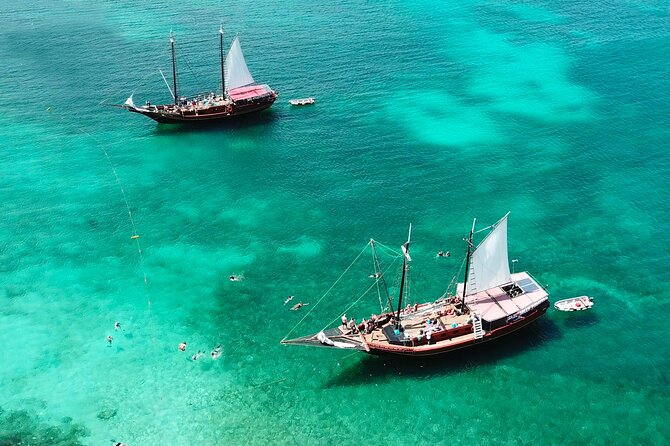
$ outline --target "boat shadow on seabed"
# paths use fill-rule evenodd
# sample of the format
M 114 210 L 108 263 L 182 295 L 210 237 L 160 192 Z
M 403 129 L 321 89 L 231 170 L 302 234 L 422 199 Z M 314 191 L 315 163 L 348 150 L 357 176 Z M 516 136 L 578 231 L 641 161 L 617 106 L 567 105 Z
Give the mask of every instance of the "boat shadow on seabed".
M 527 352 L 532 349 L 541 347 L 546 344 L 559 340 L 563 337 L 559 326 L 551 319 L 545 318 L 514 333 L 507 335 L 504 339 L 500 339 L 472 348 L 457 350 L 447 354 L 430 357 L 413 358 L 409 357 L 384 357 L 366 356 L 345 366 L 327 382 L 326 387 L 335 387 L 365 384 L 378 379 L 385 380 L 391 376 L 401 376 L 418 377 L 432 375 L 446 375 L 462 372 L 473 367 L 491 364 Z

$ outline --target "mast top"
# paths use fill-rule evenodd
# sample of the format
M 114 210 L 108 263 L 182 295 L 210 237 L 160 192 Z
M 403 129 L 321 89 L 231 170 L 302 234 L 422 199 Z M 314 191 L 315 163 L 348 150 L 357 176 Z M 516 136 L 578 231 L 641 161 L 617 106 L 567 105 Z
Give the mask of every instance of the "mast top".
M 222 36 L 224 32 L 223 31 L 222 25 L 220 25 L 220 26 L 219 32 Z
M 173 43 L 174 43 L 174 37 L 172 29 L 170 32 L 170 42 Z
M 409 254 L 409 246 L 411 238 L 411 231 L 412 227 L 411 222 L 409 226 L 408 238 L 407 242 L 401 246 L 401 251 L 402 249 L 403 254 L 408 262 L 411 262 L 411 258 Z

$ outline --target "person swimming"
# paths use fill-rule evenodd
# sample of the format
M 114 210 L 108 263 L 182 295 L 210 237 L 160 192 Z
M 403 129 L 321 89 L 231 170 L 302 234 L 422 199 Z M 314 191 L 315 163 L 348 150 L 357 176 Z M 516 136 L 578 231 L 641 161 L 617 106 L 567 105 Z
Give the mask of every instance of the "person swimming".
M 185 351 L 187 347 L 187 343 L 185 342 L 183 342 L 179 344 L 179 347 L 178 347 L 180 351 Z
M 298 303 L 294 305 L 291 307 L 291 311 L 295 311 L 301 309 L 301 308 L 306 306 L 310 304 L 305 304 L 301 302 L 298 302 Z
M 219 345 L 211 352 L 211 357 L 214 361 L 215 360 L 221 357 L 222 353 L 222 347 L 223 346 Z
M 229 280 L 234 282 L 238 281 L 242 281 L 244 278 L 244 276 L 242 275 L 231 275 L 230 277 L 229 275 Z
M 110 334 L 108 337 L 107 335 L 107 340 L 110 345 L 110 347 L 113 341 L 113 338 Z
M 289 295 L 287 299 L 284 301 L 284 305 L 285 305 L 292 300 L 293 300 L 294 296 L 293 295 Z
M 291 311 L 295 311 L 301 308 L 301 307 L 309 305 L 309 303 L 304 303 L 300 302 L 296 304 L 291 308 Z
M 195 361 L 199 359 L 200 357 L 204 356 L 204 353 L 202 351 L 198 350 L 198 352 L 192 356 L 192 360 Z
M 121 328 L 120 326 L 120 322 L 116 321 L 118 322 L 115 322 L 114 327 L 115 330 L 119 330 Z

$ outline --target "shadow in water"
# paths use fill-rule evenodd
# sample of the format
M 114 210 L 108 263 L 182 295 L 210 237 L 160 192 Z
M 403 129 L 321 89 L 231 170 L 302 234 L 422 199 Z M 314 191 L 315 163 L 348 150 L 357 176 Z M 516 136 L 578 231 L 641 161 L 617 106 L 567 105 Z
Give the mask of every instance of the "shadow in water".
M 393 356 L 385 357 L 367 356 L 344 368 L 326 383 L 326 387 L 348 386 L 366 384 L 379 379 L 385 379 L 392 376 L 414 376 L 447 375 L 464 371 L 478 366 L 494 364 L 500 360 L 512 357 L 543 346 L 562 338 L 562 334 L 558 325 L 548 318 L 543 318 L 532 325 L 498 339 L 474 347 L 457 350 L 447 354 L 429 357 L 401 357 Z
M 579 312 L 572 312 L 563 314 L 556 320 L 560 320 L 566 327 L 571 328 L 583 328 L 595 325 L 601 321 L 596 312 L 590 311 L 585 312 L 581 311 Z
M 278 122 L 281 117 L 280 112 L 271 109 L 258 113 L 252 113 L 240 116 L 230 120 L 214 121 L 207 121 L 179 124 L 163 124 L 157 123 L 155 128 L 152 133 L 155 135 L 169 135 L 183 133 L 203 133 L 216 132 L 230 130 L 240 130 L 261 127 Z

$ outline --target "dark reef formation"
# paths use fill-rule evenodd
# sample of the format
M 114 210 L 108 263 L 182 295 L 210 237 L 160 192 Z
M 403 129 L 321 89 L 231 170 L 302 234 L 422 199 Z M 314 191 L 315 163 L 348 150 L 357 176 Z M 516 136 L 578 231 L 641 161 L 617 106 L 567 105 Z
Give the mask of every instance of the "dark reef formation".
M 36 415 L 23 410 L 6 411 L 0 406 L 0 446 L 84 446 L 80 439 L 89 435 L 88 430 L 82 425 L 73 423 L 71 418 L 67 417 L 62 419 L 60 424 L 53 425 L 42 422 Z

